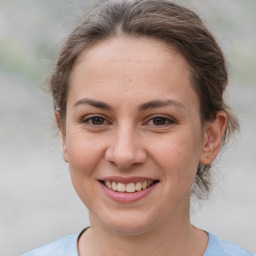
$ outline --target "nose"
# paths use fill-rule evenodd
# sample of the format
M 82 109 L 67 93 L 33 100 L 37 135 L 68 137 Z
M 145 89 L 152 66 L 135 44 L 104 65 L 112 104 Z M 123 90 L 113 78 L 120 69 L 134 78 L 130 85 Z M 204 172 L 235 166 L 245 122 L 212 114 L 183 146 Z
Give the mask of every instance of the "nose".
M 105 154 L 105 159 L 120 169 L 126 170 L 136 165 L 144 163 L 147 157 L 147 155 L 142 142 L 141 138 L 137 132 L 133 128 L 126 126 L 122 127 L 124 128 L 120 128 L 111 136 L 111 140 Z

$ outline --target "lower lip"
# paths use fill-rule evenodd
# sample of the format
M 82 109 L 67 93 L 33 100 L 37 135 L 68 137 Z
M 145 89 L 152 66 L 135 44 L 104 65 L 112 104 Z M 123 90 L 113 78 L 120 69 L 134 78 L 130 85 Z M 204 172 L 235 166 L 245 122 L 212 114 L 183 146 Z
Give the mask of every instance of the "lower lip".
M 157 184 L 157 183 L 152 184 L 151 186 L 146 189 L 141 190 L 136 192 L 131 193 L 125 192 L 120 192 L 114 191 L 110 189 L 100 182 L 99 182 L 103 190 L 107 195 L 108 196 L 115 201 L 125 203 L 134 202 L 140 200 L 144 198 L 154 189 Z

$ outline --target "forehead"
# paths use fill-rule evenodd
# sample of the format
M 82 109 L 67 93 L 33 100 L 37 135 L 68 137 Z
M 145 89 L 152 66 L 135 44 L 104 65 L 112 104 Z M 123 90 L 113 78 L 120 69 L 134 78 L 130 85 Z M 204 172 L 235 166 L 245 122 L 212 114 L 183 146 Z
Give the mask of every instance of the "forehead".
M 182 55 L 178 51 L 158 40 L 147 38 L 115 37 L 98 43 L 85 50 L 78 59 L 73 69 L 71 76 L 71 93 L 78 95 L 82 93 L 94 95 L 96 93 L 101 96 L 114 94 L 112 90 L 118 91 L 123 99 L 135 98 L 138 96 L 148 97 L 148 101 L 155 95 L 159 97 L 166 97 L 167 93 L 174 97 L 178 97 L 186 96 L 190 93 L 195 98 L 195 93 L 192 86 L 190 76 L 190 67 Z
M 109 38 L 98 42 L 87 48 L 81 53 L 76 62 L 73 71 L 81 62 L 88 61 L 92 61 L 96 64 L 102 64 L 112 62 L 128 62 L 146 63 L 149 62 L 159 64 L 162 62 L 169 62 L 169 64 L 175 60 L 176 64 L 180 64 L 186 67 L 186 71 L 190 72 L 190 67 L 184 58 L 174 46 L 168 45 L 162 41 L 153 38 L 145 37 L 116 36 L 116 37 Z

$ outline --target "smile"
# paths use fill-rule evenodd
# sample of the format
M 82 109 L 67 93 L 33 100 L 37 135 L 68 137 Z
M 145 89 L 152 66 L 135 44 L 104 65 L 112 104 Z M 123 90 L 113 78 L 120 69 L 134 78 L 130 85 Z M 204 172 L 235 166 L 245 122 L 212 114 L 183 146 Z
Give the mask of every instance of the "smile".
M 113 200 L 119 203 L 131 203 L 142 199 L 148 196 L 156 187 L 159 182 L 160 184 L 160 180 L 155 180 L 150 178 L 136 177 L 121 177 L 111 176 L 113 177 L 109 177 L 98 180 L 101 187 L 107 196 Z
M 108 188 L 114 191 L 126 193 L 132 193 L 137 192 L 148 188 L 155 182 L 153 181 L 137 181 L 139 182 L 125 184 L 120 182 L 110 181 L 104 181 L 104 185 Z

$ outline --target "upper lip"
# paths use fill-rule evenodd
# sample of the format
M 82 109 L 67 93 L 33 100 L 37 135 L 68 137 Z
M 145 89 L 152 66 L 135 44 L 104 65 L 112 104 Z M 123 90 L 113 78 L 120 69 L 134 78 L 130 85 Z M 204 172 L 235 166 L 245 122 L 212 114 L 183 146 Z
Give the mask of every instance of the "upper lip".
M 156 181 L 157 179 L 146 177 L 141 177 L 137 176 L 129 177 L 113 176 L 109 176 L 99 179 L 101 181 L 113 181 L 117 183 L 121 183 L 126 184 L 139 182 L 148 181 Z

